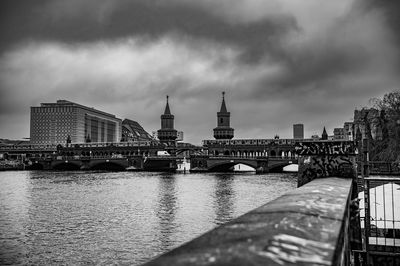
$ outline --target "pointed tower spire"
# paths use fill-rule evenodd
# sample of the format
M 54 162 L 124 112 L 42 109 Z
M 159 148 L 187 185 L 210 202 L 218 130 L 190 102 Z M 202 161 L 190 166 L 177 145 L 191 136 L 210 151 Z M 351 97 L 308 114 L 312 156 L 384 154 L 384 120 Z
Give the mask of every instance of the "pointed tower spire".
M 222 102 L 221 106 L 220 113 L 227 113 L 227 110 L 224 97 L 225 96 L 225 92 L 222 92 Z
M 177 137 L 177 130 L 174 129 L 174 115 L 172 115 L 169 107 L 169 103 L 168 101 L 169 97 L 167 94 L 166 99 L 166 105 L 165 109 L 164 114 L 161 115 L 161 129 L 157 131 L 158 133 L 158 137 L 161 142 L 165 143 L 169 146 L 174 146 L 175 144 L 175 140 Z
M 166 99 L 166 105 L 164 113 L 164 115 L 170 115 L 171 114 L 169 106 L 169 102 L 168 101 L 169 97 L 167 94 Z
M 217 127 L 213 129 L 215 139 L 232 139 L 234 135 L 234 129 L 230 127 L 230 112 L 228 112 L 226 107 L 225 100 L 224 95 L 225 97 L 225 92 L 222 92 L 222 102 L 220 110 L 220 112 L 217 112 Z
M 321 135 L 321 140 L 327 140 L 328 139 L 328 135 L 324 126 L 322 136 Z

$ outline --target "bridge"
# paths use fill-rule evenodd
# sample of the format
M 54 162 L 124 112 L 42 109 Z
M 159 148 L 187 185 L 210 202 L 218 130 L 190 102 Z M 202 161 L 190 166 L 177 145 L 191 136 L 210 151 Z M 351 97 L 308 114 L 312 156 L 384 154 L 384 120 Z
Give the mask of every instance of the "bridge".
M 192 166 L 192 171 L 208 171 L 212 172 L 225 171 L 230 171 L 235 164 L 242 164 L 252 167 L 259 173 L 274 172 L 280 172 L 285 166 L 298 163 L 294 148 L 295 140 L 291 139 L 239 139 L 237 140 L 204 140 L 202 146 L 197 146 L 186 143 L 177 143 L 169 146 L 157 141 L 143 141 L 108 143 L 71 143 L 63 145 L 28 145 L 0 146 L 0 152 L 8 156 L 28 163 L 28 169 L 55 169 L 59 170 L 78 169 L 85 170 L 98 169 L 97 165 L 102 164 L 101 169 L 116 170 L 132 169 L 145 170 L 153 169 L 160 171 L 167 169 L 165 162 L 170 161 L 172 169 L 176 168 L 176 161 L 184 157 L 189 158 Z M 157 154 L 166 151 L 171 155 L 167 157 Z M 159 169 L 154 164 L 155 162 L 160 162 Z M 311 142 L 308 138 L 305 142 Z
M 191 172 L 227 172 L 232 171 L 235 165 L 242 164 L 250 167 L 256 170 L 257 173 L 282 172 L 284 167 L 291 164 L 297 164 L 297 158 L 293 157 L 247 157 L 225 156 L 194 155 L 190 157 L 191 168 Z
M 47 158 L 34 157 L 30 158 L 30 162 L 26 168 L 32 170 L 102 170 L 123 171 L 127 170 L 132 171 L 175 171 L 177 167 L 175 158 L 171 158 L 167 156 L 130 156 L 117 155 L 107 156 L 81 156 L 77 155 L 71 156 L 65 156 L 57 155 L 59 156 L 45 157 Z
M 253 168 L 259 173 L 278 172 L 282 172 L 284 167 L 289 165 L 298 163 L 298 157 L 295 151 L 295 144 L 300 141 L 310 143 L 316 142 L 311 139 L 235 139 L 231 140 L 227 139 L 221 139 L 217 140 L 203 140 L 203 145 L 205 154 L 199 155 L 194 155 L 190 156 L 191 167 L 191 171 L 198 172 L 210 171 L 211 172 L 222 172 L 231 171 L 236 164 L 243 164 Z
M 73 143 L 65 145 L 26 145 L 0 146 L 0 153 L 9 158 L 24 162 L 26 165 L 26 169 L 45 170 L 55 169 L 56 170 L 120 170 L 171 171 L 177 169 L 175 156 L 158 156 L 158 152 L 162 151 L 166 151 L 166 147 L 162 143 L 154 141 L 137 141 L 135 142 L 101 143 Z

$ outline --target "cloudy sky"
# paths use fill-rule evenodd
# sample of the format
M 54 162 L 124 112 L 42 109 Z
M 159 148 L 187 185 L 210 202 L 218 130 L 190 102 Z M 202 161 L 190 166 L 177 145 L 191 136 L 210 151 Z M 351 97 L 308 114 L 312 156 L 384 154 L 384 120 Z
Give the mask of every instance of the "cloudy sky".
M 324 125 L 330 134 L 333 129 L 352 119 L 354 109 L 367 105 L 369 99 L 400 88 L 400 0 L 337 0 L 333 1 L 311 0 L 135 0 L 1 0 L 0 6 L 0 138 L 18 139 L 29 136 L 29 107 L 62 99 L 73 101 L 115 114 L 119 117 L 137 120 L 149 132 L 160 128 L 160 115 L 165 108 L 165 95 L 170 95 L 171 110 L 175 117 L 175 128 L 184 131 L 186 141 L 198 143 L 203 139 L 212 138 L 212 130 L 216 125 L 216 112 L 220 109 L 221 91 L 226 91 L 227 107 L 231 114 L 231 123 L 237 138 L 271 138 L 276 134 L 285 137 L 292 137 L 292 123 L 304 123 L 306 136 L 320 134 Z

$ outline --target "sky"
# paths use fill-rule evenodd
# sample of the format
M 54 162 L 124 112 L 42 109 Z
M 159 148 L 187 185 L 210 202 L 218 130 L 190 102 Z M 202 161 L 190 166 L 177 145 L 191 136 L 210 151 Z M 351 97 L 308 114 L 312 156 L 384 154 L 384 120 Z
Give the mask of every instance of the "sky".
M 169 95 L 171 112 L 175 115 L 175 128 L 184 132 L 186 141 L 197 144 L 204 139 L 211 139 L 217 121 L 216 116 L 221 104 L 221 92 L 225 90 L 227 107 L 231 114 L 231 125 L 235 130 L 235 138 L 273 138 L 276 134 L 283 138 L 293 138 L 292 124 L 303 123 L 306 137 L 316 134 L 321 135 L 324 125 L 330 135 L 335 127 L 342 127 L 344 122 L 352 121 L 354 109 L 369 105 L 369 99 L 400 89 L 400 0 L 337 0 L 333 1 L 305 0 L 134 0 L 1 0 L 0 8 L 0 138 L 18 139 L 29 137 L 30 107 L 62 99 L 69 100 L 114 114 L 118 117 L 136 120 L 150 133 L 160 128 L 160 117 L 165 107 L 165 96 Z

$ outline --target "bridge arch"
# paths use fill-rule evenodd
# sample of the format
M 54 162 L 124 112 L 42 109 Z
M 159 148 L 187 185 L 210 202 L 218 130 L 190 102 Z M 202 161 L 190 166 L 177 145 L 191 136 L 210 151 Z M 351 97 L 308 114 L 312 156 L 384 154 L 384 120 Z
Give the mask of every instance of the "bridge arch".
M 227 160 L 228 161 L 223 161 L 215 163 L 210 166 L 209 165 L 208 171 L 213 172 L 227 172 L 232 171 L 234 166 L 240 164 L 242 164 L 250 167 L 256 170 L 257 166 L 257 165 L 249 161 L 245 160 L 236 160 L 232 162 Z
M 98 170 L 115 171 L 124 171 L 126 170 L 126 166 L 117 162 L 99 162 L 92 165 L 91 164 L 90 170 Z
M 52 168 L 55 170 L 66 170 L 70 171 L 79 170 L 81 169 L 81 166 L 79 164 L 70 162 L 61 162 L 53 165 Z
M 271 164 L 269 166 L 269 172 L 272 172 L 279 173 L 283 172 L 283 168 L 289 165 L 291 165 L 294 163 L 290 162 L 292 163 L 286 162 L 279 162 L 281 163 L 277 163 Z
M 40 163 L 34 163 L 28 167 L 30 171 L 31 170 L 42 170 L 44 169 L 44 165 Z

